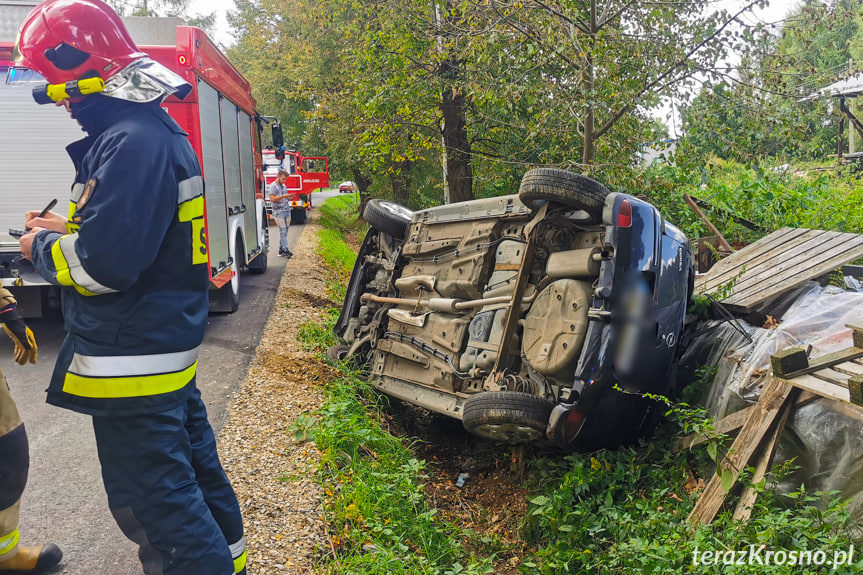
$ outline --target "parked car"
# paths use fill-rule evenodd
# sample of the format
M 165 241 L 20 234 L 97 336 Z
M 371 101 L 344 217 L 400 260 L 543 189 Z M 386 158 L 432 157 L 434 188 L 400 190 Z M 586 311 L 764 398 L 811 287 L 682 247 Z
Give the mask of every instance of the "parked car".
M 467 430 L 482 437 L 514 443 L 541 442 L 583 451 L 635 440 L 655 421 L 655 403 L 641 394 L 666 394 L 675 371 L 680 337 L 694 279 L 693 257 L 687 238 L 649 203 L 623 193 L 613 193 L 593 179 L 569 171 L 541 168 L 526 172 L 517 195 L 480 199 L 413 212 L 393 202 L 372 198 L 363 212 L 370 229 L 361 246 L 335 332 L 345 343 L 330 349 L 332 359 L 352 357 L 364 364 L 375 388 L 393 397 L 460 420 Z
M 356 191 L 356 186 L 354 182 L 350 181 L 344 181 L 339 184 L 339 193 L 352 193 Z

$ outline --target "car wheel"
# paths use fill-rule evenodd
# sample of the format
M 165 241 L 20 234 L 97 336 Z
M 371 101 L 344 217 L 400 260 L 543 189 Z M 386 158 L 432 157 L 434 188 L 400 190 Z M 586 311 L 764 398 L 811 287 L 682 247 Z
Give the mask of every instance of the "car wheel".
M 368 201 L 363 213 L 363 219 L 371 226 L 392 236 L 400 239 L 404 238 L 413 215 L 412 211 L 405 207 L 390 201 L 375 198 Z
M 463 425 L 469 432 L 488 439 L 515 444 L 533 442 L 544 438 L 547 425 L 553 407 L 552 403 L 540 397 L 525 393 L 509 391 L 500 391 L 496 392 L 481 392 L 466 400 L 463 410 Z
M 584 223 L 598 223 L 601 219 L 604 202 L 610 192 L 605 186 L 593 179 L 570 171 L 548 168 L 539 168 L 528 171 L 523 177 L 519 191 L 519 198 L 523 204 L 532 210 L 536 210 L 546 202 L 559 204 L 586 212 L 589 217 L 589 221 Z
M 346 358 L 349 347 L 345 345 L 334 345 L 329 347 L 327 351 L 327 356 L 332 362 L 337 363 L 342 361 Z

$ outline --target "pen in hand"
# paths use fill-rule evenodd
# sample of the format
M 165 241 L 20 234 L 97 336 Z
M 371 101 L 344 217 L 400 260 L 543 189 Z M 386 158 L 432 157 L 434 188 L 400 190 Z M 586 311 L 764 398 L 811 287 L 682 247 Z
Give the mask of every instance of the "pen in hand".
M 9 228 L 9 235 L 15 238 L 19 238 L 23 236 L 32 232 L 32 228 L 25 224 L 25 229 L 19 229 Z M 49 213 L 49 211 L 57 204 L 57 199 L 53 199 L 35 218 L 42 218 Z
M 57 199 L 55 198 L 41 211 L 37 217 L 39 218 L 43 218 L 56 204 L 57 203 Z

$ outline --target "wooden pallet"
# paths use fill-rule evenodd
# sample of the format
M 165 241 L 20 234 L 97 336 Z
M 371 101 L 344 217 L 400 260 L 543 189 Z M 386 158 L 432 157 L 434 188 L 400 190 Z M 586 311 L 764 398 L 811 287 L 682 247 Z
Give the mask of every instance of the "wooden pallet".
M 840 402 L 836 410 L 863 419 L 863 327 L 848 325 L 852 330 L 854 345 L 850 348 L 809 361 L 805 349 L 797 347 L 781 351 L 771 357 L 773 372 L 763 387 L 759 400 L 756 404 L 718 421 L 715 426 L 718 433 L 727 433 L 739 428 L 739 433 L 687 519 L 694 524 L 710 524 L 720 510 L 730 492 L 723 489 L 721 477 L 730 474 L 733 486 L 744 468 L 752 465 L 755 469 L 752 479 L 753 484 L 761 480 L 770 468 L 780 438 L 789 414 L 794 407 L 821 397 Z M 747 521 L 758 494 L 751 488 L 745 488 L 739 497 L 732 517 L 736 520 Z M 693 447 L 704 439 L 691 436 L 682 440 L 681 447 Z
M 722 259 L 705 274 L 696 278 L 695 294 L 714 294 L 731 286 L 729 296 L 722 299 L 722 304 L 735 312 L 746 313 L 759 304 L 788 291 L 808 280 L 820 277 L 863 256 L 863 235 L 858 234 L 796 228 L 782 228 Z

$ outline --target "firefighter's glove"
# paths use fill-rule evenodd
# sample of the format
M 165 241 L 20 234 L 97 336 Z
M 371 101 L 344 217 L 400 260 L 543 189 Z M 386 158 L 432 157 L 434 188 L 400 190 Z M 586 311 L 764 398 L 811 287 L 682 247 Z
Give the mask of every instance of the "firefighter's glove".
M 3 329 L 14 343 L 14 357 L 16 362 L 22 365 L 28 362 L 36 363 L 38 350 L 34 334 L 26 324 L 16 309 L 15 305 L 12 304 L 0 309 L 0 319 Z

